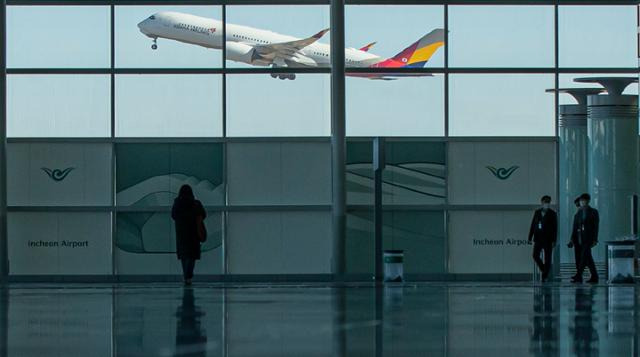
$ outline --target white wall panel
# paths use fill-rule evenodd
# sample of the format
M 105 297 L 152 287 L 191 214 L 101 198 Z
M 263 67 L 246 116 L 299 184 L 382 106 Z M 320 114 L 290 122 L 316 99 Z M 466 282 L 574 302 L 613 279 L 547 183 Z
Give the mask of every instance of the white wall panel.
M 556 200 L 556 171 L 555 142 L 538 142 L 534 143 L 518 142 L 479 142 L 475 143 L 461 142 L 454 142 L 449 144 L 449 196 L 451 204 L 480 204 L 484 205 L 501 204 L 538 204 L 541 196 L 549 194 Z
M 111 274 L 111 221 L 109 213 L 51 212 L 17 212 L 9 214 L 8 223 L 10 275 L 90 275 Z
M 7 185 L 8 205 L 38 206 L 40 205 L 65 206 L 110 205 L 112 200 L 111 167 L 112 148 L 110 144 L 13 143 L 8 145 L 7 161 L 8 169 Z
M 484 273 L 503 274 L 531 273 L 533 265 L 531 256 L 533 246 L 526 243 L 530 222 L 533 212 L 525 211 L 454 211 L 450 213 L 449 228 L 449 273 L 464 274 L 480 274 Z
M 281 204 L 330 204 L 331 198 L 331 188 L 330 143 L 229 143 L 227 149 L 227 156 L 229 199 L 229 204 L 266 204 L 270 205 Z
M 227 255 L 230 274 L 325 274 L 330 273 L 331 246 L 330 234 L 331 230 L 331 214 L 327 212 L 310 212 L 230 212 L 228 221 Z

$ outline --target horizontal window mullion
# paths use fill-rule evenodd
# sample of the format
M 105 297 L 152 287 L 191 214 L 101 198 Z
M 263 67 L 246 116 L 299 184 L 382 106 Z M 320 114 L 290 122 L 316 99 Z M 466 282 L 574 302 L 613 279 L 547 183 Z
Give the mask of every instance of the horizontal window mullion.
M 7 6 L 51 6 L 55 5 L 68 6 L 106 6 L 110 5 L 123 6 L 155 6 L 178 5 L 182 6 L 191 5 L 329 5 L 331 0 L 7 0 Z M 557 5 L 637 5 L 638 1 L 630 0 L 395 0 L 345 0 L 346 5 L 470 5 Z
M 107 213 L 113 211 L 113 206 L 77 206 L 79 205 L 71 206 L 36 206 L 38 205 L 30 206 L 17 206 L 7 205 L 7 212 L 103 212 Z
M 10 75 L 13 74 L 32 74 L 36 75 L 41 74 L 102 74 L 106 75 L 111 73 L 111 69 L 107 67 L 105 68 L 7 68 L 6 73 Z
M 117 68 L 113 69 L 107 68 L 7 68 L 6 73 L 10 75 L 21 74 L 21 75 L 64 74 L 118 74 L 221 74 L 260 74 L 283 73 L 308 74 L 331 74 L 331 68 L 327 67 L 313 68 L 229 68 L 225 69 L 219 68 Z M 567 67 L 555 69 L 551 67 L 450 67 L 447 68 L 346 68 L 345 73 L 432 73 L 436 74 L 447 73 L 458 74 L 477 73 L 498 74 L 503 73 L 507 74 L 512 73 L 539 73 L 543 74 L 554 73 L 619 73 L 638 74 L 640 69 L 631 67 L 583 67 L 571 68 Z
M 109 5 L 124 6 L 130 5 L 137 6 L 150 6 L 155 5 L 159 6 L 170 5 L 222 5 L 225 0 L 142 0 L 62 0 L 7 0 L 6 2 L 7 6 L 111 6 Z
M 185 6 L 189 5 L 194 6 L 219 5 L 330 5 L 330 0 L 280 0 L 276 1 L 268 0 L 8 0 L 6 5 L 13 6 L 106 6 L 112 5 L 119 6 L 167 6 L 174 5 Z
M 539 5 L 552 6 L 556 4 L 563 5 L 637 5 L 638 2 L 633 0 L 570 0 L 438 0 L 398 0 L 394 1 L 386 0 L 345 0 L 346 5 L 446 5 L 532 5 Z

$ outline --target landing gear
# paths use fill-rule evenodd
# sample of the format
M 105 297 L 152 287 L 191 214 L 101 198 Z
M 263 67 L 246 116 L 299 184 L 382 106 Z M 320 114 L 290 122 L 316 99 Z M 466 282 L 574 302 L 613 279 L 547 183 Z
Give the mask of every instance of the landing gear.
M 157 43 L 157 38 L 153 38 L 153 44 L 151 46 L 152 50 L 156 50 L 158 48 Z
M 281 80 L 285 80 L 287 79 L 291 80 L 295 80 L 296 76 L 295 74 L 280 74 L 272 73 L 271 76 L 273 79 L 277 78 Z

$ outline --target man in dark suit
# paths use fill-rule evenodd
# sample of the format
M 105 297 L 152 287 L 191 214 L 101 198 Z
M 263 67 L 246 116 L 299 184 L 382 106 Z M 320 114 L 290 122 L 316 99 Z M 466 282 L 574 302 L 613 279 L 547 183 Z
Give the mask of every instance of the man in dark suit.
M 570 237 L 569 243 L 567 245 L 568 248 L 573 248 L 574 250 L 574 260 L 576 269 L 576 273 L 577 272 L 579 268 L 580 256 L 581 252 L 578 245 L 575 245 L 571 239 Z M 578 197 L 574 200 L 574 204 L 578 212 L 580 211 L 580 198 Z
M 580 204 L 580 208 L 574 217 L 571 239 L 574 245 L 578 247 L 580 254 L 578 269 L 576 274 L 571 281 L 575 283 L 582 282 L 582 274 L 585 267 L 589 268 L 591 277 L 589 283 L 598 283 L 598 276 L 591 252 L 591 248 L 598 244 L 599 215 L 597 210 L 589 206 L 590 200 L 590 194 L 584 193 L 579 198 Z
M 542 207 L 535 211 L 531 224 L 528 239 L 530 243 L 533 239 L 534 244 L 533 251 L 533 258 L 541 272 L 543 282 L 547 280 L 551 269 L 552 250 L 556 243 L 557 237 L 557 213 L 550 208 L 551 197 L 546 195 L 541 198 Z M 540 257 L 541 251 L 544 251 L 544 263 Z

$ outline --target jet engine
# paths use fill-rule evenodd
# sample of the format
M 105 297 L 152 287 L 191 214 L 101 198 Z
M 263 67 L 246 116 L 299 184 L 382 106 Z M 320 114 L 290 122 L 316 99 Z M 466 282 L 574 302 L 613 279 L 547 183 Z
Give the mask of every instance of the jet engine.
M 269 63 L 263 60 L 261 55 L 257 53 L 253 47 L 242 43 L 228 41 L 226 44 L 226 59 L 234 61 L 239 62 L 256 65 L 268 65 Z

